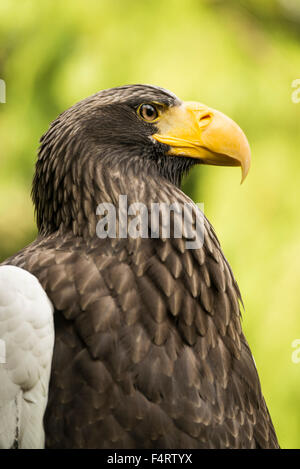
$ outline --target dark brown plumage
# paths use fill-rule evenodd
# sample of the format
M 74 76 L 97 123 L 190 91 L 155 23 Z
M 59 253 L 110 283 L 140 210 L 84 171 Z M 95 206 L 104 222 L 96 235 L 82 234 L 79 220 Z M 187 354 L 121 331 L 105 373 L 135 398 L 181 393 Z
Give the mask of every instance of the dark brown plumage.
M 102 202 L 110 202 L 118 206 L 118 194 L 128 195 L 128 205 L 136 200 L 150 206 L 151 202 L 183 203 L 191 201 L 179 189 L 181 177 L 197 160 L 191 158 L 167 155 L 168 146 L 148 138 L 158 129 L 136 117 L 136 110 L 142 102 L 161 102 L 168 108 L 180 105 L 178 98 L 166 91 L 155 87 L 136 85 L 101 92 L 72 107 L 58 118 L 42 138 L 33 189 L 39 232 L 38 240 L 5 262 L 27 269 L 38 278 L 55 307 L 55 342 L 48 405 L 45 417 L 46 447 L 52 448 L 275 448 L 279 445 L 262 393 L 254 361 L 241 329 L 238 287 L 211 225 L 204 218 L 205 234 L 204 245 L 200 249 L 186 250 L 185 238 L 155 239 L 99 239 L 96 235 L 96 206 Z

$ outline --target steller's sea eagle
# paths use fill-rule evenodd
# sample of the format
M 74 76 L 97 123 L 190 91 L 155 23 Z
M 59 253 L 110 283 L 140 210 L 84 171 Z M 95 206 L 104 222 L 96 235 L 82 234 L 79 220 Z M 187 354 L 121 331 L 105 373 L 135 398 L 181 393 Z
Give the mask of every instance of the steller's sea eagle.
M 34 242 L 4 262 L 0 268 L 0 338 L 5 347 L 5 363 L 0 364 L 0 448 L 189 448 L 278 448 L 278 442 L 262 392 L 254 360 L 241 328 L 239 289 L 212 227 L 199 209 L 180 189 L 182 176 L 196 163 L 218 165 L 241 166 L 243 179 L 249 170 L 250 150 L 246 137 L 237 124 L 223 114 L 197 102 L 183 102 L 167 90 L 150 85 L 130 85 L 102 91 L 76 104 L 58 117 L 41 139 L 32 192 L 39 233 Z M 191 232 L 183 231 L 181 236 L 174 236 L 180 208 L 191 206 L 190 227 L 201 226 L 202 239 L 198 247 L 188 248 Z M 120 196 L 126 197 L 127 207 L 139 207 L 136 213 L 139 222 L 131 234 L 123 228 L 124 210 L 120 211 Z M 169 237 L 163 230 L 167 218 L 165 210 L 173 204 L 178 208 L 171 211 L 172 228 Z M 156 227 L 149 236 L 153 206 L 162 210 L 156 219 Z M 128 211 L 128 224 L 134 220 L 134 211 Z

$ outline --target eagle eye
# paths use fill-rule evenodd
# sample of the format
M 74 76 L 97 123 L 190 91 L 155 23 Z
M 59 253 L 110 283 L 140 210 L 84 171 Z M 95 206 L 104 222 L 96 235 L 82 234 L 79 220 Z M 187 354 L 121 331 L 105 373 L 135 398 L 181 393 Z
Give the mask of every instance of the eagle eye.
M 147 122 L 152 122 L 156 120 L 159 116 L 159 112 L 156 106 L 152 104 L 141 104 L 138 109 L 138 113 L 143 120 Z

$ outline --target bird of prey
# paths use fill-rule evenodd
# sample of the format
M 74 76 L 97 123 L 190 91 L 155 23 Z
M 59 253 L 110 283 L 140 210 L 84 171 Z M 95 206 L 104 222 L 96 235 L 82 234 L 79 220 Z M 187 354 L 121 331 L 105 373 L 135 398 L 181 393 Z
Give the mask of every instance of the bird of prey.
M 34 242 L 4 262 L 0 268 L 0 338 L 5 347 L 5 363 L 0 364 L 0 446 L 6 448 L 162 448 L 278 448 L 278 442 L 262 392 L 254 360 L 241 328 L 240 292 L 212 226 L 197 207 L 180 189 L 182 176 L 196 164 L 241 166 L 243 179 L 249 170 L 250 152 L 248 141 L 239 126 L 223 114 L 197 102 L 184 102 L 165 89 L 148 85 L 128 85 L 98 92 L 63 112 L 51 125 L 41 139 L 32 190 L 39 235 Z M 162 230 L 166 214 L 159 213 L 157 230 L 149 236 L 150 225 L 136 236 L 121 232 L 120 196 L 126 197 L 128 206 L 146 207 L 149 221 L 152 206 L 192 206 L 191 226 L 202 223 L 202 241 L 197 248 L 188 248 L 189 233 L 167 236 Z M 114 227 L 109 236 L 107 213 L 112 206 L 117 214 Z M 106 235 L 96 229 L 105 218 Z M 179 215 L 175 210 L 170 214 L 174 224 Z M 108 209 L 99 214 L 99 205 Z

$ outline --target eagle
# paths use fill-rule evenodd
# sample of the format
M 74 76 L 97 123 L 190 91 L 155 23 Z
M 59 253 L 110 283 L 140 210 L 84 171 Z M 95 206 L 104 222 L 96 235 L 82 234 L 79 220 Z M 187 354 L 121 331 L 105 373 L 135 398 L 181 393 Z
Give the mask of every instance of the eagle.
M 244 180 L 250 168 L 250 149 L 246 136 L 237 124 L 224 114 L 201 103 L 181 100 L 168 90 L 156 86 L 136 84 L 103 90 L 79 102 L 58 116 L 41 138 L 32 191 L 38 229 L 36 240 L 0 265 L 0 337 L 5 358 L 0 366 L 0 447 L 5 448 L 89 448 L 124 449 L 279 448 L 277 437 L 263 396 L 255 362 L 241 327 L 241 294 L 213 228 L 197 205 L 180 189 L 182 178 L 195 164 L 240 166 Z M 174 236 L 184 207 L 193 207 L 188 213 L 189 229 L 184 229 L 181 236 Z M 201 228 L 197 246 L 189 246 L 198 222 Z M 154 206 L 159 208 L 156 227 L 141 225 L 152 220 Z M 168 220 L 166 209 L 174 204 L 170 213 L 170 232 L 164 231 Z M 135 230 L 124 230 L 123 218 L 127 216 L 127 224 L 135 223 Z M 131 211 L 120 209 L 122 195 Z

